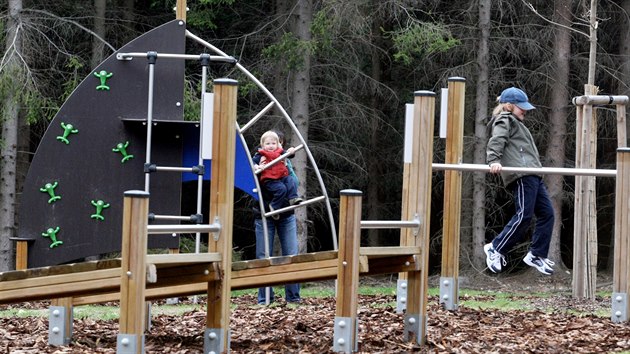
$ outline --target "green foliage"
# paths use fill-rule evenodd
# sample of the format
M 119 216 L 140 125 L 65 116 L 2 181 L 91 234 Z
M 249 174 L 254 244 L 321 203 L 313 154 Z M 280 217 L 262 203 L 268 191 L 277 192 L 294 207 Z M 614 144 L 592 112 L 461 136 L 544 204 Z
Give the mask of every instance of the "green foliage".
M 263 56 L 278 62 L 284 63 L 287 69 L 292 70 L 301 69 L 304 65 L 304 57 L 312 52 L 312 43 L 299 40 L 292 32 L 286 32 L 277 43 L 263 49 Z
M 329 52 L 332 50 L 334 41 L 332 27 L 332 18 L 324 11 L 320 11 L 315 14 L 311 27 L 311 31 L 313 39 L 314 51 L 317 52 Z
M 65 101 L 72 93 L 76 87 L 81 83 L 82 77 L 81 70 L 83 69 L 84 65 L 79 57 L 75 56 L 71 56 L 65 66 L 69 71 L 68 79 L 63 83 L 63 89 L 62 100 Z
M 217 21 L 225 12 L 220 6 L 228 6 L 233 4 L 236 0 L 199 0 L 199 2 L 188 5 L 190 9 L 187 13 L 186 18 L 187 25 L 197 28 L 207 30 L 213 30 L 218 28 Z
M 428 23 L 416 23 L 408 27 L 395 31 L 388 32 L 394 42 L 394 46 L 397 51 L 394 55 L 395 60 L 400 61 L 407 65 L 412 63 L 414 56 L 418 56 L 422 57 L 431 54 L 445 52 L 460 44 L 460 41 L 452 36 L 450 32 L 440 24 Z
M 201 87 L 201 83 L 198 83 L 195 88 L 195 83 L 187 79 L 186 78 L 184 88 L 184 121 L 199 121 L 201 113 L 201 101 L 200 97 Z

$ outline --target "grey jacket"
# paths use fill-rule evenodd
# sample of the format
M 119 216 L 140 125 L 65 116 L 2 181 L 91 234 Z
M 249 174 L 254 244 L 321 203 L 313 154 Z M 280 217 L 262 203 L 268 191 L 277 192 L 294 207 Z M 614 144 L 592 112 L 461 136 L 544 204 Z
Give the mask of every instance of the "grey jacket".
M 527 127 L 516 117 L 509 112 L 502 112 L 500 115 L 495 117 L 492 126 L 492 134 L 487 144 L 486 154 L 488 165 L 498 162 L 505 167 L 517 167 L 542 168 L 538 151 L 532 136 Z M 518 179 L 526 175 L 531 175 L 531 173 L 524 173 L 502 172 L 501 175 L 503 182 L 506 186 Z

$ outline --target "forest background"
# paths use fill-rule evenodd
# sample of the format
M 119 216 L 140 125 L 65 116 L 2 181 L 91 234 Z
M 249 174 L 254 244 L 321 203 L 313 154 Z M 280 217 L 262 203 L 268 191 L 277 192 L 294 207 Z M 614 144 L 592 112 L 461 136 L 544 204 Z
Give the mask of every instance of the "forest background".
M 335 208 L 340 189 L 353 188 L 364 192 L 364 220 L 400 220 L 401 210 L 404 122 L 405 103 L 412 103 L 414 90 L 440 91 L 451 77 L 466 78 L 464 162 L 485 164 L 486 121 L 501 90 L 514 85 L 526 91 L 537 109 L 528 114 L 526 123 L 536 140 L 544 167 L 575 167 L 575 108 L 570 99 L 583 94 L 587 81 L 599 87 L 599 94 L 628 95 L 630 78 L 630 0 L 529 1 L 521 0 L 189 0 L 186 28 L 236 59 L 268 87 L 292 117 L 313 154 Z M 0 3 L 0 41 L 4 44 L 0 66 L 0 111 L 0 272 L 14 267 L 13 243 L 9 240 L 19 227 L 16 214 L 21 188 L 30 161 L 51 119 L 75 87 L 105 58 L 132 39 L 175 18 L 175 0 L 106 0 L 78 1 L 10 0 Z M 510 196 L 496 177 L 475 173 L 463 173 L 460 270 L 483 271 L 485 267 L 482 245 L 500 231 L 512 211 Z M 545 176 L 557 215 L 550 256 L 569 269 L 572 265 L 574 177 Z M 614 218 L 614 179 L 599 178 L 596 187 L 598 222 L 598 269 L 612 269 Z M 322 205 L 297 209 L 300 248 L 301 252 L 331 249 L 329 226 Z M 597 168 L 615 168 L 617 142 L 615 111 L 598 106 Z M 252 199 L 237 191 L 234 229 L 235 249 L 245 258 L 253 258 Z M 436 270 L 440 261 L 443 199 L 443 173 L 434 173 L 431 212 L 431 266 Z M 263 93 L 252 85 L 240 83 L 239 116 L 254 116 L 267 102 Z M 198 120 L 200 75 L 191 69 L 186 78 L 185 118 Z M 302 153 L 293 162 L 301 182 L 299 192 L 307 197 L 316 192 L 316 181 Z M 363 242 L 370 245 L 398 245 L 399 231 L 369 230 Z M 444 161 L 444 141 L 435 137 L 433 162 Z M 515 267 L 527 248 L 521 244 L 510 263 Z M 227 68 L 210 71 L 213 79 L 234 73 Z M 597 61 L 589 60 L 591 44 L 596 43 Z M 274 127 L 290 133 L 281 123 Z M 288 134 L 288 145 L 297 140 Z

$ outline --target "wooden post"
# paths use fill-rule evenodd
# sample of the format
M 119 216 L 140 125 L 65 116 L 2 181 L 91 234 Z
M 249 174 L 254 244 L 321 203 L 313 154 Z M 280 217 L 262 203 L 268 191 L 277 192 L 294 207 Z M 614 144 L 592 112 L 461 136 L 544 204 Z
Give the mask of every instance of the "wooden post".
M 411 190 L 417 191 L 417 186 L 410 187 L 410 183 L 415 183 L 417 179 L 412 178 L 412 171 L 415 171 L 414 175 L 418 172 L 418 167 L 413 163 L 418 161 L 412 159 L 413 151 L 413 137 L 416 136 L 413 130 L 413 120 L 414 104 L 406 104 L 405 123 L 403 170 L 403 177 L 401 201 L 401 220 L 410 220 L 418 216 L 412 214 L 416 212 L 416 207 L 410 204 Z M 396 294 L 397 298 L 396 313 L 403 313 L 406 309 L 408 276 L 407 272 L 402 272 L 398 274 Z M 400 247 L 412 246 L 414 237 L 413 230 L 406 228 L 402 228 L 400 232 Z
M 418 167 L 411 172 L 409 200 L 410 209 L 409 214 L 418 215 L 420 222 L 419 232 L 410 241 L 410 245 L 419 247 L 423 251 L 418 257 L 418 264 L 422 267 L 420 271 L 409 272 L 407 288 L 408 293 L 407 310 L 405 315 L 404 332 L 405 340 L 410 341 L 414 340 L 421 345 L 425 344 L 427 332 L 428 275 L 430 228 L 430 216 L 432 176 L 433 141 L 435 106 L 435 93 L 430 91 L 415 91 L 414 96 L 414 113 L 413 128 L 414 138 L 412 150 L 413 165 Z
M 218 222 L 221 226 L 221 232 L 209 236 L 208 252 L 216 252 L 221 253 L 221 279 L 208 283 L 208 290 L 206 330 L 204 338 L 204 353 L 223 353 L 229 351 L 229 334 L 232 244 L 234 189 L 234 179 L 236 132 L 236 108 L 238 85 L 237 81 L 229 79 L 216 79 L 214 83 L 214 104 L 212 138 L 212 157 L 209 219 L 211 223 Z
M 575 176 L 574 245 L 573 270 L 573 297 L 594 299 L 596 286 L 597 246 L 597 220 L 595 194 L 595 176 Z M 584 104 L 578 111 L 576 126 L 576 168 L 596 168 L 596 156 L 597 122 L 592 104 Z M 585 95 L 596 95 L 598 87 L 590 85 L 585 85 Z
M 444 190 L 443 242 L 442 247 L 442 259 L 440 283 L 440 301 L 447 310 L 455 310 L 458 306 L 458 280 L 460 237 L 461 211 L 462 185 L 462 172 L 454 170 L 445 171 Z M 454 77 L 448 79 L 448 106 L 445 163 L 450 164 L 458 164 L 463 162 L 464 105 L 465 101 L 465 79 L 460 77 Z
M 630 211 L 630 149 L 626 148 L 619 148 L 617 152 L 617 169 L 615 203 L 614 263 L 613 276 L 612 311 L 611 320 L 614 322 L 624 322 L 629 320 L 630 305 L 629 307 L 628 297 L 630 293 L 630 243 L 629 239 L 630 227 L 630 219 L 628 215 Z
M 26 241 L 22 241 L 18 240 L 17 242 L 16 240 L 16 270 L 22 270 L 27 269 L 28 265 L 28 242 Z
M 362 192 L 355 190 L 341 190 L 340 195 L 339 238 L 337 285 L 338 284 L 336 313 L 334 329 L 333 352 L 351 353 L 358 350 L 358 322 L 357 318 L 359 273 L 359 258 L 361 226 Z
M 185 0 L 177 0 L 176 7 L 176 19 L 180 19 L 181 20 L 186 21 L 187 1 Z
M 123 211 L 122 246 L 121 285 L 119 332 L 117 339 L 117 353 L 144 353 L 145 305 L 146 270 L 147 233 L 149 193 L 142 191 L 126 191 L 124 195 Z
M 618 144 L 618 148 L 623 148 L 628 146 L 627 143 L 626 119 L 626 104 L 617 104 L 616 107 L 617 130 Z

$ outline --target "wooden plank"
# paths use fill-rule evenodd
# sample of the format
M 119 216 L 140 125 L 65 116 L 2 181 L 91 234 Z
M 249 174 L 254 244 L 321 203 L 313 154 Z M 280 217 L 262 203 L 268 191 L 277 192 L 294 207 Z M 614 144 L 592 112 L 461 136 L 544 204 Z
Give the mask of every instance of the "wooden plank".
M 408 246 L 404 247 L 360 247 L 360 254 L 362 255 L 371 257 L 376 256 L 383 256 L 404 255 L 408 255 L 421 254 L 421 249 L 417 246 Z
M 61 286 L 58 284 L 53 284 L 39 287 L 23 288 L 13 289 L 15 290 L 0 291 L 0 304 L 49 299 L 68 296 L 74 296 L 82 294 L 92 294 L 110 291 L 117 289 L 120 285 L 120 281 L 119 276 L 111 278 L 87 281 L 66 283 Z
M 416 261 L 417 257 L 407 255 L 402 256 L 398 256 L 379 258 L 369 258 L 369 270 L 361 275 L 374 275 L 416 271 L 420 271 L 420 264 Z
M 3 293 L 8 290 L 21 289 L 24 291 L 24 295 L 28 297 L 28 290 L 26 289 L 50 286 L 54 287 L 61 291 L 66 285 L 75 283 L 79 284 L 82 282 L 92 280 L 103 280 L 120 276 L 120 268 L 115 268 L 113 269 L 97 270 L 93 271 L 60 275 L 56 275 L 44 277 L 39 277 L 8 281 L 4 281 L 0 282 L 0 298 L 3 298 Z
M 158 265 L 169 264 L 183 264 L 209 262 L 221 262 L 221 255 L 218 253 L 184 253 L 182 254 L 161 254 L 147 255 L 146 258 L 147 263 Z

